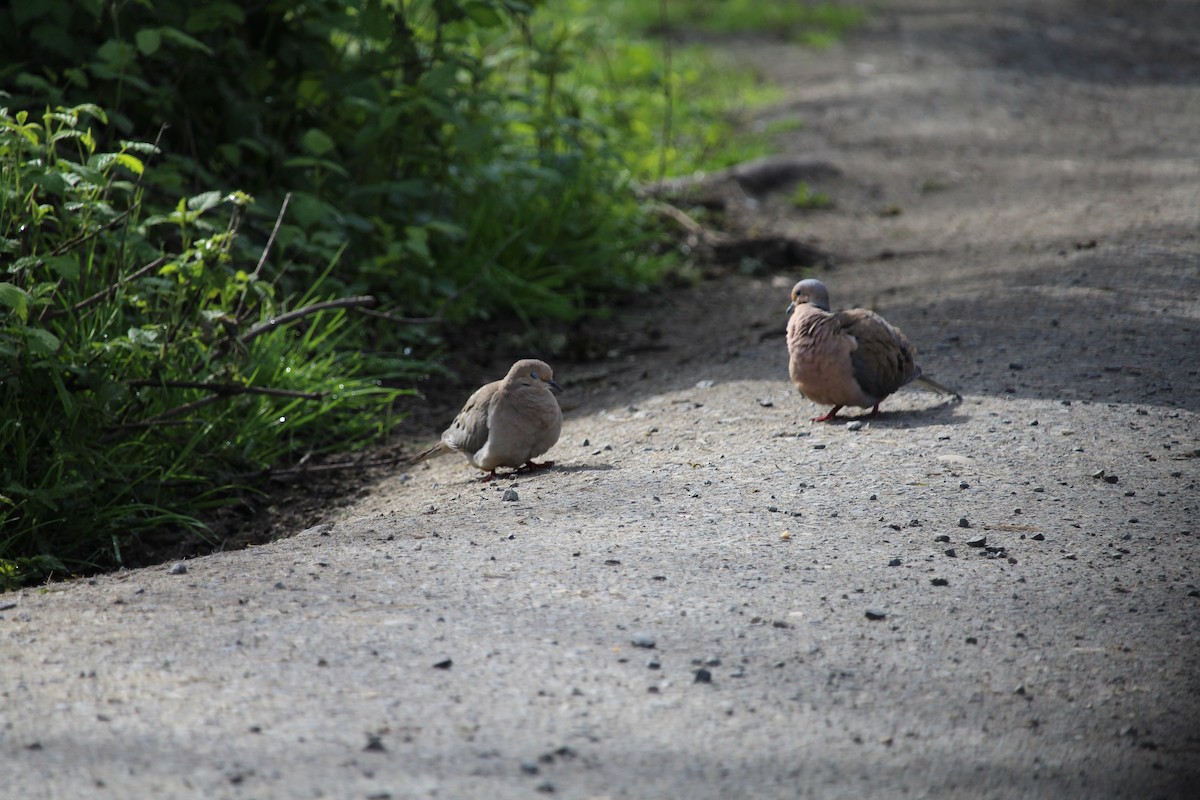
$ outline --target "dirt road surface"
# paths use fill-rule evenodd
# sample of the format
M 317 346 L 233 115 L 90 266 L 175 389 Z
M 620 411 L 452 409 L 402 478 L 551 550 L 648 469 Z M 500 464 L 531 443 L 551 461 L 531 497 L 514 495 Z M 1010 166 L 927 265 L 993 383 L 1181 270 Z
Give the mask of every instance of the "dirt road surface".
M 784 148 L 832 165 L 811 182 L 834 207 L 798 212 L 786 191 L 744 198 L 746 214 L 837 253 L 837 266 L 821 273 L 837 306 L 871 305 L 909 333 L 929 373 L 963 392 L 961 404 L 905 389 L 859 430 L 807 421 L 820 411 L 789 387 L 782 331 L 793 272 L 704 283 L 625 316 L 630 345 L 589 366 L 554 365 L 569 400 L 554 470 L 483 485 L 460 458 L 395 472 L 307 531 L 270 545 L 189 560 L 182 575 L 158 566 L 0 596 L 0 796 L 18 798 L 1191 798 L 1200 796 L 1200 157 L 1200 4 L 1185 2 L 888 2 L 842 45 L 819 53 L 748 39 L 728 45 L 789 92 L 773 117 L 803 120 Z

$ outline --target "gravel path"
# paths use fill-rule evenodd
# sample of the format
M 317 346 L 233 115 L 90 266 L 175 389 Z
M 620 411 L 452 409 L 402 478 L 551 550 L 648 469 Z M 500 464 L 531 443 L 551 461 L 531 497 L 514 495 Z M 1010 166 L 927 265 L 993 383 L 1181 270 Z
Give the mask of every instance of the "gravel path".
M 1200 160 L 1196 159 L 1200 9 L 1195 3 L 1037 2 L 891 2 L 842 47 L 816 54 L 762 41 L 730 45 L 790 91 L 777 116 L 803 120 L 788 148 L 836 166 L 811 187 L 833 197 L 833 209 L 798 213 L 783 194 L 746 198 L 742 212 L 836 252 L 839 264 L 822 275 L 837 305 L 872 305 L 908 333 L 929 373 L 964 393 L 960 404 L 917 390 L 901 392 L 859 430 L 807 422 L 818 411 L 788 385 L 782 331 L 792 274 L 711 281 L 624 317 L 628 346 L 599 365 L 554 365 L 570 401 L 553 471 L 482 485 L 461 459 L 445 459 L 385 478 L 352 507 L 289 539 L 238 552 L 0 596 L 0 795 L 24 798 L 736 798 L 1194 798 L 1200 781 L 1200 469 Z

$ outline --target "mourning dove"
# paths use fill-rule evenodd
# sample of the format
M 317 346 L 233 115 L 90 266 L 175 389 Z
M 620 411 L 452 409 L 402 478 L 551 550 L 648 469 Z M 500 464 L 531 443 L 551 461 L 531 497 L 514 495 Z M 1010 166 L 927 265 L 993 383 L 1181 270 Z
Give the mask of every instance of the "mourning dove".
M 961 400 L 961 395 L 924 376 L 916 360 L 916 350 L 900 330 L 872 311 L 860 307 L 831 313 L 827 287 L 818 280 L 806 278 L 792 288 L 787 333 L 790 378 L 802 394 L 814 403 L 834 406 L 827 414 L 813 418 L 817 422 L 832 421 L 843 406 L 872 407 L 869 417 L 876 415 L 881 401 L 915 379 L 937 391 Z
M 548 451 L 558 441 L 562 423 L 561 409 L 553 393 L 563 391 L 554 380 L 551 367 L 541 360 L 523 359 L 515 363 L 504 378 L 487 384 L 473 393 L 453 422 L 443 433 L 439 441 L 410 460 L 411 464 L 452 452 L 461 452 L 473 466 L 488 473 L 485 482 L 495 477 L 497 468 L 503 466 L 530 470 L 550 466 L 553 462 L 535 464 L 532 459 Z

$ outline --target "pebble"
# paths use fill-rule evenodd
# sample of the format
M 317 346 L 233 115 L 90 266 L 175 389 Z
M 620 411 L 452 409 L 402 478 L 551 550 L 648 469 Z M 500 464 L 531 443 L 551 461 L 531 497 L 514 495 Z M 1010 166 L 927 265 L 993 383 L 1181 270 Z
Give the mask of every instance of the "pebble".
M 1035 541 L 1045 541 L 1045 535 L 1039 532 L 1034 534 L 1030 538 Z
M 865 615 L 868 620 L 877 621 L 882 620 L 886 618 L 886 614 L 883 610 L 875 608 L 869 608 L 865 610 Z
M 539 773 L 540 768 L 536 763 L 529 761 L 525 761 L 520 764 L 520 768 L 523 773 L 530 775 L 535 775 Z
M 636 647 L 650 649 L 656 648 L 656 642 L 654 638 L 645 633 L 634 633 L 631 639 L 631 644 Z
M 1115 484 L 1119 481 L 1119 477 L 1116 475 L 1106 475 L 1102 478 L 1106 483 Z
M 698 389 L 707 389 L 712 388 L 716 383 L 712 380 L 701 380 L 694 385 Z
M 845 426 L 848 431 L 857 431 L 861 430 L 865 427 L 865 423 L 860 420 L 853 420 L 848 422 L 847 422 Z
M 945 555 L 949 557 L 953 558 L 957 556 L 955 548 L 949 548 L 944 551 Z
M 968 519 L 964 517 L 960 517 L 957 523 L 958 527 L 963 528 L 970 528 L 971 526 Z
M 513 502 L 519 500 L 519 494 L 514 488 L 510 488 L 505 490 L 502 496 L 502 501 Z
M 453 663 L 452 658 L 446 657 L 434 663 L 433 667 L 438 669 L 447 670 L 451 668 Z
M 940 534 L 935 537 L 935 542 L 950 542 L 950 536 L 946 534 Z
M 712 673 L 707 669 L 701 668 L 695 671 L 695 683 L 712 683 Z
M 899 558 L 894 558 L 888 561 L 888 566 L 894 567 L 902 565 L 902 560 Z
M 986 535 L 980 535 L 971 538 L 966 541 L 966 544 L 971 547 L 984 547 L 986 544 Z
M 970 488 L 970 484 L 964 481 L 959 483 L 959 488 L 963 490 Z
M 176 562 L 169 568 L 168 573 L 174 575 L 186 574 L 188 570 L 187 565 L 183 562 Z
M 945 578 L 932 578 L 930 582 L 934 586 L 949 586 L 949 581 Z
M 652 670 L 656 670 L 661 669 L 661 663 L 656 659 L 651 658 L 647 663 L 647 668 Z

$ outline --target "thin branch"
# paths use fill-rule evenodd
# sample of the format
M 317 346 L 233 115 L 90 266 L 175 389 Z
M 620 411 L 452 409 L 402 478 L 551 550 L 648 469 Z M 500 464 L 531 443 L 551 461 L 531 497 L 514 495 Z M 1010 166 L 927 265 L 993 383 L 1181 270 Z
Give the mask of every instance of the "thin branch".
M 115 427 L 112 432 L 149 427 L 160 424 L 165 420 L 193 411 L 211 404 L 221 399 L 222 395 L 214 394 L 199 399 L 176 407 L 153 417 L 140 421 L 128 423 L 123 423 Z
M 105 230 L 116 227 L 135 210 L 140 206 L 141 200 L 136 200 L 130 206 L 115 217 L 92 230 L 81 234 L 75 238 L 65 242 L 49 253 L 48 257 L 55 257 L 63 254 L 95 237 Z
M 256 267 L 251 276 L 256 279 L 263 269 L 269 253 L 272 248 L 285 215 L 292 196 L 292 192 L 288 192 L 285 196 L 271 232 Z
M 299 476 L 314 474 L 323 474 L 350 469 L 367 468 L 382 466 L 394 466 L 407 460 L 408 456 L 398 456 L 389 458 L 360 462 L 340 462 L 311 466 L 303 465 L 289 468 L 279 469 L 270 468 L 252 473 L 245 473 L 233 477 L 234 480 L 239 480 Z
M 116 292 L 120 287 L 137 279 L 160 266 L 165 261 L 165 257 L 160 257 L 145 265 L 130 275 L 109 286 L 95 294 L 67 309 L 60 309 L 49 311 L 44 317 L 52 318 L 80 311 L 106 299 Z
M 362 307 L 354 309 L 359 313 L 369 317 L 381 319 L 400 324 L 412 325 L 433 324 L 441 323 L 443 320 L 443 316 L 440 312 L 434 316 L 426 317 L 406 317 L 398 316 L 385 312 L 377 311 Z
M 227 384 L 198 381 L 176 380 L 138 379 L 124 382 L 128 387 L 153 387 L 208 390 L 218 395 L 230 395 L 253 394 L 316 400 L 325 397 L 328 393 L 320 392 L 315 393 L 269 387 L 250 386 L 239 384 Z
M 350 308 L 373 305 L 377 302 L 375 297 L 369 295 L 336 299 L 314 304 L 282 314 L 267 320 L 253 327 L 239 338 L 240 342 L 245 343 L 280 326 L 312 314 L 335 308 Z

